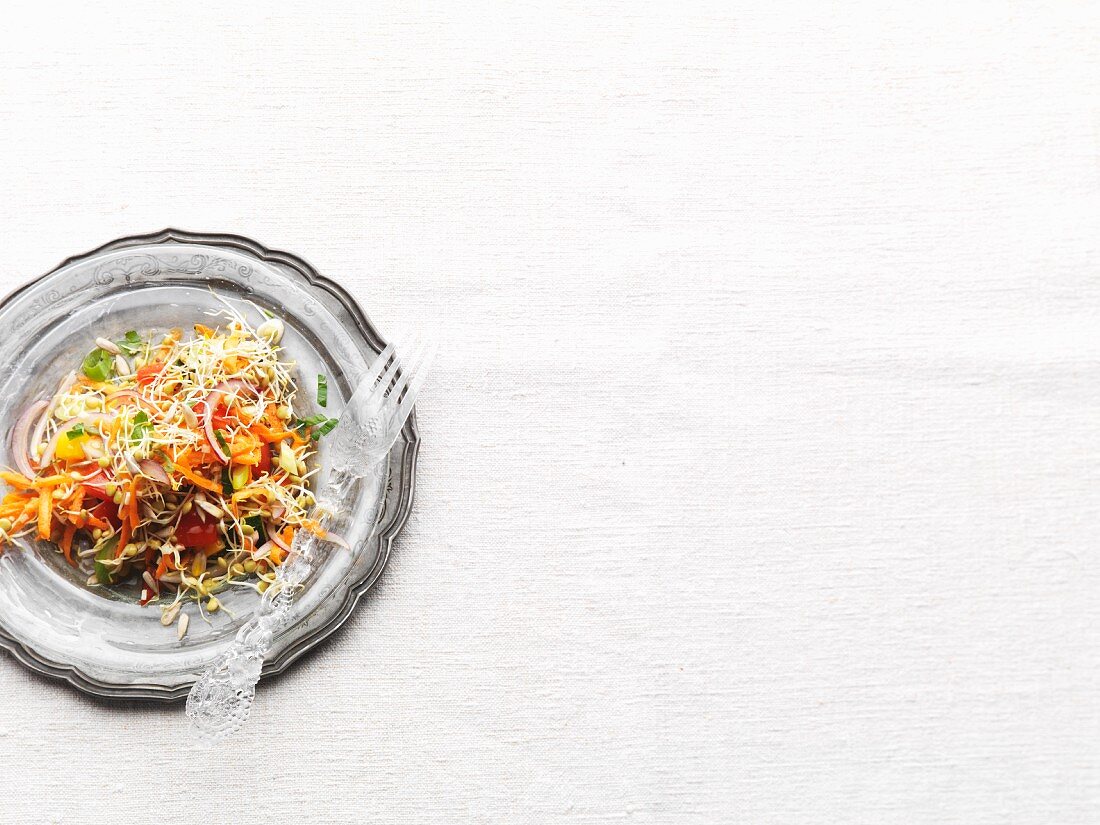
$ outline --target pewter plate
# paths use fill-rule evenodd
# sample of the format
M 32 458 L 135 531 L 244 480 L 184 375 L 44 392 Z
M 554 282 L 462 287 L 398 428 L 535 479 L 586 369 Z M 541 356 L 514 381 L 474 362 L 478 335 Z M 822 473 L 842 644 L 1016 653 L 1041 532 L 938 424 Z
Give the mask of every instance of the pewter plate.
M 124 238 L 69 260 L 6 298 L 0 305 L 0 428 L 6 435 L 25 406 L 52 393 L 60 380 L 91 347 L 94 336 L 119 337 L 128 329 L 166 329 L 199 323 L 226 300 L 259 323 L 261 308 L 275 313 L 287 323 L 283 346 L 299 368 L 300 402 L 309 402 L 311 381 L 318 371 L 329 377 L 329 414 L 338 415 L 371 361 L 386 345 L 353 298 L 297 256 L 268 249 L 245 237 L 166 230 L 155 234 Z M 85 587 L 87 573 L 71 569 L 50 544 L 27 541 L 0 554 L 0 645 L 31 669 L 99 697 L 167 701 L 181 700 L 208 664 L 229 644 L 240 625 L 249 618 L 258 598 L 252 590 L 241 589 L 218 595 L 227 609 L 204 620 L 193 607 L 188 634 L 178 641 L 174 629 L 162 627 L 157 607 L 139 608 L 133 594 Z M 337 630 L 383 571 L 394 539 L 405 524 L 412 505 L 419 438 L 414 415 L 391 452 L 382 514 L 374 531 L 364 510 L 346 536 L 357 552 L 333 551 L 317 568 L 294 605 L 290 626 L 276 639 L 262 675 L 278 674 Z M 323 485 L 329 463 L 322 440 L 317 486 Z M 11 447 L 6 436 L 0 445 L 0 464 L 12 465 Z

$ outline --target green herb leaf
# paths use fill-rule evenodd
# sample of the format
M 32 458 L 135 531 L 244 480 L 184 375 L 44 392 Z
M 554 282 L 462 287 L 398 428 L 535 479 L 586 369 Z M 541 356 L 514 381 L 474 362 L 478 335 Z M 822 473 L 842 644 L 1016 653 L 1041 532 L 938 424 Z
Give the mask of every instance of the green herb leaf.
M 82 370 L 87 377 L 93 380 L 101 382 L 107 381 L 112 377 L 114 370 L 114 359 L 110 353 L 97 347 L 85 359 L 82 365 Z
M 126 332 L 124 339 L 116 342 L 120 348 L 129 356 L 134 356 L 140 351 L 143 346 L 143 341 L 136 331 L 133 330 Z
M 68 440 L 74 440 L 84 435 L 85 433 L 85 427 L 83 423 L 79 423 L 66 433 Z
M 293 419 L 290 425 L 300 432 L 311 430 L 311 438 L 315 441 L 334 430 L 339 422 L 337 418 L 329 418 L 323 414 L 316 414 L 303 419 Z
M 300 432 L 316 426 L 327 421 L 329 416 L 310 416 L 307 418 L 294 418 L 290 419 L 290 425 Z
M 133 443 L 139 443 L 152 428 L 151 422 L 147 413 L 143 411 L 139 411 L 133 418 L 133 426 L 131 439 Z
M 312 440 L 317 441 L 320 437 L 328 435 L 331 432 L 338 426 L 339 420 L 335 418 L 329 418 L 319 428 L 314 429 L 311 436 Z
M 327 407 L 328 393 L 328 388 L 327 377 L 320 373 L 317 378 L 317 382 L 318 386 L 317 395 L 318 404 L 322 407 Z

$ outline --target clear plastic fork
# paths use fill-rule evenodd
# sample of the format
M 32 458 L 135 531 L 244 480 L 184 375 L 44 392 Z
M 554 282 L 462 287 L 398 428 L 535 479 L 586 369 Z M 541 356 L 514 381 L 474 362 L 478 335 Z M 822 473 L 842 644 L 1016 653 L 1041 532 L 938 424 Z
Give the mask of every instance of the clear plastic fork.
M 435 347 L 417 339 L 387 346 L 375 360 L 346 406 L 330 444 L 331 467 L 327 483 L 318 496 L 314 514 L 327 538 L 306 530 L 298 530 L 287 561 L 277 569 L 276 583 L 266 591 L 251 619 L 241 627 L 228 650 L 221 654 L 192 688 L 187 700 L 186 713 L 197 738 L 212 744 L 236 732 L 247 722 L 265 657 L 279 631 L 285 627 L 296 595 L 309 575 L 320 545 L 337 545 L 356 552 L 335 530 L 350 511 L 349 493 L 363 478 L 369 481 L 362 486 L 372 498 L 364 512 L 371 513 L 373 526 L 382 502 L 389 454 L 413 408 L 435 354 Z

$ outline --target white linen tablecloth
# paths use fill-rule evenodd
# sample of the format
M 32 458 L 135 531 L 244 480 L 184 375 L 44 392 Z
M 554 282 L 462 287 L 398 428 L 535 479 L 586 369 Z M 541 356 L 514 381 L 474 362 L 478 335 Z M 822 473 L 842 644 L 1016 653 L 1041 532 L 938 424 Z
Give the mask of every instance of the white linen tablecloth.
M 1096 3 L 672 4 L 216 4 L 183 5 L 131 3 L 100 9 L 52 4 L 7 14 L 0 32 L 0 289 L 6 292 L 65 258 L 120 236 L 170 227 L 239 233 L 300 254 L 350 288 L 383 332 L 417 321 L 446 343 L 419 412 L 424 441 L 415 511 L 381 583 L 331 644 L 261 690 L 248 730 L 212 753 L 188 740 L 180 707 L 108 706 L 36 677 L 0 656 L 0 822 L 248 822 L 907 823 L 1096 822 L 1100 803 L 1100 563 L 1100 282 L 1098 124 L 1100 10 Z

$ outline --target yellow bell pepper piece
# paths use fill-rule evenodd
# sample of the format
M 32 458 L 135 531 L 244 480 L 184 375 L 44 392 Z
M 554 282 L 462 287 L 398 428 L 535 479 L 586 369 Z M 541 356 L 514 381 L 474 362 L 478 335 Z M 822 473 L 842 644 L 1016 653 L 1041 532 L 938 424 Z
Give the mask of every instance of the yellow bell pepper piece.
M 66 433 L 62 433 L 58 441 L 55 453 L 56 458 L 65 461 L 82 461 L 85 457 L 84 445 L 91 437 L 85 434 L 71 440 Z

